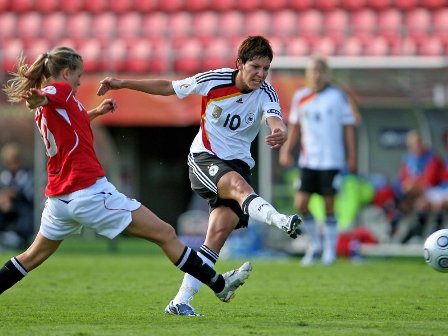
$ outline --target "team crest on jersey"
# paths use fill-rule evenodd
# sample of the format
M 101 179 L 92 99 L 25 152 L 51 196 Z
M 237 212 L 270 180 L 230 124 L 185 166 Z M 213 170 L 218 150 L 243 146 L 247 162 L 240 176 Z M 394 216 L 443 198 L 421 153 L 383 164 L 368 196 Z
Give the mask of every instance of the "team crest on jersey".
M 243 104 L 243 100 L 241 96 L 237 101 L 236 99 L 236 103 L 238 103 Z
M 215 106 L 212 112 L 212 117 L 216 119 L 217 119 L 221 116 L 222 112 L 222 108 L 218 106 Z
M 52 94 L 52 95 L 56 94 L 56 88 L 53 86 L 48 86 L 44 88 L 43 87 L 42 91 L 48 94 Z
M 182 84 L 181 83 L 180 88 L 185 89 L 186 89 L 191 86 L 191 84 L 185 83 L 186 84 Z
M 252 125 L 254 123 L 255 119 L 255 115 L 253 113 L 249 113 L 245 118 L 245 122 L 249 125 Z
M 211 176 L 215 176 L 217 173 L 219 169 L 219 167 L 213 164 L 208 167 L 210 177 Z

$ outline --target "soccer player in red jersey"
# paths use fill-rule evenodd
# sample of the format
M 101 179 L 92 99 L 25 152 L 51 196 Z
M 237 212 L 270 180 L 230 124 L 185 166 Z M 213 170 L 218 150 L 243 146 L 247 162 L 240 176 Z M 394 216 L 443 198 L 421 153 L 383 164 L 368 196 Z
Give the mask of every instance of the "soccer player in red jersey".
M 10 101 L 15 103 L 25 100 L 28 107 L 35 110 L 35 119 L 46 149 L 48 181 L 45 192 L 47 198 L 42 215 L 40 228 L 33 243 L 26 251 L 10 259 L 0 270 L 0 294 L 10 288 L 54 253 L 65 238 L 71 234 L 79 233 L 83 226 L 92 228 L 96 232 L 111 239 L 122 233 L 146 239 L 159 245 L 168 258 L 182 271 L 188 273 L 208 285 L 221 301 L 228 302 L 233 296 L 235 291 L 248 278 L 251 267 L 250 263 L 246 263 L 238 269 L 227 272 L 223 275 L 216 273 L 214 269 L 203 262 L 196 252 L 179 241 L 173 227 L 162 220 L 146 207 L 136 200 L 127 197 L 118 191 L 107 179 L 93 147 L 93 134 L 89 122 L 97 117 L 115 110 L 116 105 L 113 99 L 106 99 L 97 107 L 89 111 L 75 98 L 83 71 L 83 59 L 74 49 L 59 47 L 39 56 L 30 66 L 26 65 L 24 57 L 18 58 L 17 71 L 3 88 Z

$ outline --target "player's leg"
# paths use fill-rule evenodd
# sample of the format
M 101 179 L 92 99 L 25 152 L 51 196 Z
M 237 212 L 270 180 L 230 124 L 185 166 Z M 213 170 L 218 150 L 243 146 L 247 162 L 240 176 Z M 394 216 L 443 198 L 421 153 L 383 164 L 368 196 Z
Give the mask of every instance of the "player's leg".
M 328 265 L 333 264 L 336 260 L 336 252 L 337 247 L 338 233 L 337 220 L 334 214 L 334 207 L 335 195 L 325 195 L 324 198 L 325 207 L 326 211 L 326 215 L 324 231 L 324 238 L 323 247 L 322 262 L 324 265 Z
M 225 302 L 229 301 L 238 287 L 244 283 L 248 276 L 242 277 L 232 277 L 219 274 L 212 268 L 208 265 L 204 263 L 194 250 L 184 245 L 177 237 L 173 227 L 159 218 L 154 213 L 144 206 L 143 206 L 132 212 L 132 221 L 126 228 L 124 232 L 131 235 L 142 238 L 155 243 L 160 246 L 163 251 L 172 262 L 182 271 L 191 275 L 207 285 L 213 290 L 218 298 Z
M 218 182 L 218 196 L 223 199 L 232 199 L 237 201 L 240 205 L 244 213 L 255 220 L 269 225 L 273 225 L 286 232 L 291 238 L 295 239 L 301 233 L 298 227 L 302 221 L 301 217 L 297 215 L 288 216 L 280 213 L 267 201 L 255 193 L 253 189 L 247 181 L 238 173 L 234 171 L 230 171 L 223 175 Z
M 62 241 L 60 240 L 50 240 L 46 238 L 40 233 L 38 233 L 34 241 L 28 249 L 24 252 L 6 262 L 0 270 L 0 293 L 2 293 L 6 290 L 14 285 L 30 272 L 41 264 L 56 251 Z
M 239 218 L 230 208 L 221 206 L 216 208 L 211 211 L 209 219 L 209 223 L 204 244 L 199 249 L 198 254 L 204 262 L 211 267 L 214 268 L 219 256 L 220 251 L 228 237 L 238 224 Z M 166 313 L 178 315 L 188 315 L 203 316 L 201 314 L 196 313 L 190 302 L 199 290 L 203 282 L 201 282 L 189 274 L 185 274 L 179 290 L 174 298 L 165 309 Z

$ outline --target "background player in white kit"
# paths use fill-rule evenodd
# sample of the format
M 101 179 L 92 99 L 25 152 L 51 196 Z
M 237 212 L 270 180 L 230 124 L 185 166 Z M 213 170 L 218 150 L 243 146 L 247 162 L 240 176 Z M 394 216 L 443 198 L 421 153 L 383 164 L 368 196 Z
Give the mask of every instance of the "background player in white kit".
M 287 166 L 294 165 L 294 157 L 292 151 L 297 142 L 300 141 L 299 166 L 301 170 L 301 183 L 295 199 L 296 207 L 304 217 L 304 228 L 311 239 L 311 243 L 302 261 L 304 266 L 314 263 L 316 256 L 322 252 L 322 263 L 328 265 L 333 263 L 336 259 L 337 223 L 334 213 L 334 203 L 336 191 L 334 184 L 334 178 L 344 169 L 356 174 L 357 166 L 355 131 L 356 119 L 347 95 L 329 82 L 330 69 L 325 59 L 315 56 L 310 59 L 306 71 L 307 87 L 297 90 L 292 99 L 289 121 L 289 138 L 280 151 L 280 164 Z M 324 199 L 326 215 L 323 245 L 316 223 L 309 210 L 308 206 L 310 198 L 313 193 L 321 194 Z
M 268 40 L 261 36 L 251 36 L 244 40 L 239 47 L 236 63 L 236 69 L 226 68 L 204 72 L 182 80 L 173 81 L 161 79 L 151 79 L 141 80 L 106 78 L 102 81 L 98 92 L 101 96 L 111 89 L 131 89 L 155 95 L 176 95 L 181 99 L 191 94 L 202 95 L 201 118 L 201 127 L 191 146 L 188 161 L 192 189 L 209 202 L 210 212 L 208 229 L 204 243 L 199 250 L 199 254 L 207 264 L 213 267 L 219 257 L 219 253 L 230 233 L 235 229 L 247 226 L 249 217 L 261 222 L 276 226 L 292 238 L 296 238 L 299 233 L 298 227 L 302 219 L 297 215 L 288 216 L 278 213 L 271 204 L 256 194 L 250 184 L 251 171 L 255 163 L 250 152 L 250 145 L 260 131 L 261 121 L 265 120 L 271 131 L 265 140 L 272 149 L 279 149 L 287 139 L 287 129 L 282 119 L 278 95 L 273 88 L 266 80 L 273 56 L 272 49 Z M 190 300 L 199 290 L 200 282 L 190 276 L 185 276 L 178 293 L 166 308 L 167 313 L 179 315 L 198 315 L 190 304 Z
M 114 111 L 116 106 L 112 99 L 106 99 L 96 108 L 87 112 L 81 103 L 75 97 L 83 71 L 82 57 L 70 48 L 58 47 L 47 53 L 40 55 L 31 66 L 26 65 L 23 56 L 19 59 L 16 72 L 4 88 L 10 102 L 19 102 L 25 100 L 29 108 L 36 108 L 35 119 L 45 145 L 48 161 L 47 165 L 48 181 L 45 191 L 47 198 L 42 215 L 41 225 L 34 241 L 26 251 L 10 259 L 0 270 L 0 294 L 15 284 L 54 253 L 64 238 L 74 233 L 79 233 L 83 226 L 90 227 L 97 233 L 112 239 L 122 232 L 151 241 L 159 245 L 167 257 L 182 271 L 190 273 L 208 285 L 220 300 L 227 302 L 231 299 L 235 291 L 248 277 L 252 266 L 248 262 L 238 269 L 220 275 L 211 267 L 205 264 L 195 251 L 183 245 L 177 238 L 173 227 L 159 218 L 141 203 L 122 194 L 108 181 L 93 148 L 93 135 L 90 125 L 91 120 L 101 115 Z

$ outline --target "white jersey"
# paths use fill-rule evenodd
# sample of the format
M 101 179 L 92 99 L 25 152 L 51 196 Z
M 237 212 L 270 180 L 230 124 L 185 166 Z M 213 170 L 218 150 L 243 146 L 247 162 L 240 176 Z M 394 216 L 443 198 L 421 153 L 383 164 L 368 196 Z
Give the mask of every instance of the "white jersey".
M 301 167 L 319 170 L 336 169 L 341 169 L 345 167 L 345 151 L 344 134 L 343 129 L 344 125 L 355 125 L 355 118 L 346 94 L 342 90 L 330 85 L 319 92 L 315 92 L 308 88 L 299 89 L 294 94 L 291 105 L 291 112 L 289 118 L 289 123 L 294 124 L 299 124 L 301 129 L 301 146 L 299 160 L 299 166 Z
M 225 160 L 239 159 L 245 162 L 253 169 L 255 163 L 250 152 L 251 143 L 260 131 L 261 121 L 269 117 L 282 118 L 278 95 L 269 82 L 264 82 L 260 88 L 252 91 L 242 92 L 235 86 L 235 81 L 237 70 L 228 68 L 204 72 L 182 80 L 173 81 L 173 87 L 178 97 L 182 99 L 193 93 L 203 96 L 202 100 L 200 129 L 193 142 L 190 149 L 191 153 L 207 152 Z

